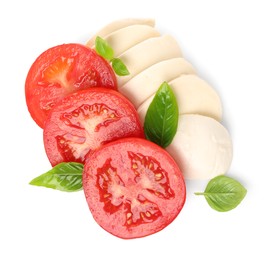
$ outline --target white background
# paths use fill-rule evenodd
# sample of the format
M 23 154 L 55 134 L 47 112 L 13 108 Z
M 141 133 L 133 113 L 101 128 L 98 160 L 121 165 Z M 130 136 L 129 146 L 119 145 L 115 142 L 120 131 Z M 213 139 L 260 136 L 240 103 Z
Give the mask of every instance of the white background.
M 263 33 L 264 19 L 262 1 L 196 1 L 168 1 L 164 0 L 150 1 L 135 0 L 111 1 L 94 0 L 50 1 L 10 1 L 0 2 L 0 85 L 0 123 L 1 139 L 0 143 L 1 157 L 0 188 L 0 259 L 116 259 L 202 259 L 264 259 L 263 235 L 264 231 L 264 173 L 263 169 L 264 153 L 264 129 L 263 125 L 264 99 L 263 93 L 264 83 L 264 42 Z M 234 156 L 228 175 L 237 179 L 249 190 L 246 198 L 236 209 L 225 213 L 216 212 L 209 207 L 203 197 L 194 196 L 193 191 L 203 191 L 207 182 L 187 182 L 187 200 L 184 208 L 176 220 L 161 232 L 145 238 L 130 240 L 122 240 L 107 233 L 96 224 L 91 215 L 82 192 L 70 194 L 27 185 L 31 179 L 50 169 L 50 165 L 45 154 L 42 141 L 42 131 L 31 119 L 27 111 L 24 95 L 24 84 L 28 69 L 39 54 L 48 48 L 59 44 L 73 42 L 85 43 L 89 37 L 104 25 L 114 20 L 133 17 L 146 17 L 155 18 L 157 28 L 163 33 L 171 33 L 176 37 L 186 58 L 196 67 L 200 76 L 208 81 L 218 91 L 223 103 L 224 117 L 223 123 L 229 130 L 233 140 Z

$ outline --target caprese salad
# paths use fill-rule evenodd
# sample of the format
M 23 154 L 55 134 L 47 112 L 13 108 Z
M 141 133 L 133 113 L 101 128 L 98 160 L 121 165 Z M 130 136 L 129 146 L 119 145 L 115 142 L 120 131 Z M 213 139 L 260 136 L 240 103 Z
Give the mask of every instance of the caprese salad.
M 228 170 L 232 160 L 232 141 L 226 128 L 221 124 L 222 114 L 222 103 L 215 89 L 199 76 L 190 62 L 185 59 L 174 37 L 170 35 L 162 35 L 154 27 L 154 19 L 126 19 L 113 22 L 101 29 L 86 44 L 72 43 L 55 46 L 43 52 L 33 63 L 26 78 L 25 93 L 28 110 L 34 121 L 43 129 L 44 145 L 48 158 L 53 168 L 49 171 L 32 180 L 29 184 L 65 191 L 75 191 L 83 189 L 89 207 L 94 218 L 101 227 L 115 236 L 125 239 L 143 237 L 159 231 L 167 226 L 177 217 L 185 203 L 186 195 L 185 179 L 212 179 L 207 188 L 207 192 L 196 194 L 205 196 L 210 206 L 219 211 L 227 211 L 237 206 L 246 194 L 246 189 L 238 182 L 224 175 Z M 232 188 L 232 198 L 225 196 L 231 192 L 226 187 Z

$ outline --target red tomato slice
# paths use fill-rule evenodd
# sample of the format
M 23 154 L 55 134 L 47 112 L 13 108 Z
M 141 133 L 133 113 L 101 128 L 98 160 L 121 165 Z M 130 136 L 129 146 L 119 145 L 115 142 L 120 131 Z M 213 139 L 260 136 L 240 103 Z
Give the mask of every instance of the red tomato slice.
M 79 91 L 67 96 L 59 102 L 51 111 L 47 119 L 44 130 L 44 143 L 47 155 L 50 161 L 53 166 L 61 162 L 84 162 L 87 153 L 96 149 L 102 145 L 110 141 L 125 137 L 145 137 L 142 129 L 137 112 L 131 102 L 122 95 L 116 91 L 103 88 L 90 88 L 90 89 Z
M 117 83 L 115 75 L 110 65 L 93 50 L 85 46 L 78 44 L 63 44 L 49 49 L 42 53 L 35 61 L 32 65 L 29 71 L 26 79 L 25 88 L 26 100 L 29 111 L 32 117 L 39 126 L 43 128 L 46 119 L 49 112 L 58 101 L 59 100 L 68 94 L 73 92 L 91 87 L 104 87 L 113 89 L 117 89 Z
M 186 194 L 185 183 L 182 175 L 176 163 L 166 151 L 152 142 L 143 139 L 135 138 L 124 138 L 103 146 L 94 152 L 86 161 L 83 174 L 83 186 L 87 202 L 95 220 L 105 230 L 118 237 L 126 239 L 142 237 L 152 234 L 161 230 L 171 223 L 180 212 L 185 202 Z

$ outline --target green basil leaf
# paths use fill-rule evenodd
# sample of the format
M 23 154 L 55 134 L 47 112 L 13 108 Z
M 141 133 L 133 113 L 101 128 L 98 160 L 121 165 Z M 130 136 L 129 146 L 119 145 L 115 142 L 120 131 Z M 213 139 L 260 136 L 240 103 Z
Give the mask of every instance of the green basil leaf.
M 117 75 L 121 76 L 125 76 L 130 74 L 127 68 L 124 63 L 123 63 L 121 59 L 118 58 L 114 58 L 110 61 L 112 62 L 112 67 Z
M 82 178 L 83 164 L 79 163 L 71 162 L 67 162 L 69 163 L 61 163 L 52 168 L 51 170 L 33 179 L 29 184 L 37 186 L 41 186 L 58 190 L 63 191 L 71 192 L 76 191 L 78 191 L 82 189 Z
M 98 54 L 104 58 L 112 63 L 112 67 L 116 74 L 120 76 L 124 76 L 129 75 L 129 72 L 127 68 L 120 58 L 114 58 L 114 51 L 110 45 L 103 39 L 101 37 L 97 36 L 95 42 L 95 49 L 97 53 Z
M 221 212 L 225 212 L 233 209 L 239 205 L 240 203 L 244 198 L 247 192 L 247 190 L 237 181 L 232 178 L 222 175 L 220 175 L 210 180 L 204 192 L 197 192 L 194 194 L 199 195 L 204 195 L 210 207 L 216 210 Z
M 145 117 L 144 128 L 146 138 L 164 148 L 168 146 L 172 141 L 176 133 L 178 125 L 178 116 L 179 118 L 178 106 L 176 98 L 171 88 L 167 82 L 164 82 L 159 88 L 155 95 L 155 96 L 148 109 Z
M 107 60 L 110 61 L 113 59 L 114 55 L 114 51 L 111 47 L 105 40 L 98 36 L 97 35 L 95 42 L 95 49 L 98 54 Z

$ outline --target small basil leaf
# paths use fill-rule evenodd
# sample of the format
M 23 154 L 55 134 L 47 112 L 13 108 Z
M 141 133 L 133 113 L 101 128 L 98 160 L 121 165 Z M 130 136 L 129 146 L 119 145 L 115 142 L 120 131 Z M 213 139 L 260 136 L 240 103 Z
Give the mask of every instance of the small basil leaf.
M 210 180 L 204 192 L 197 192 L 194 194 L 199 195 L 204 195 L 210 207 L 216 210 L 221 212 L 225 212 L 233 209 L 239 205 L 240 203 L 244 198 L 247 192 L 247 190 L 237 181 L 232 178 L 222 175 L 220 175 Z
M 95 42 L 95 49 L 98 54 L 107 60 L 110 61 L 113 59 L 114 55 L 114 51 L 111 47 L 105 40 L 98 36 L 97 35 Z
M 37 186 L 42 186 L 48 188 L 56 189 L 57 190 L 70 192 L 82 190 L 82 178 L 83 164 L 79 163 L 71 162 L 67 162 L 69 163 L 61 163 L 57 165 L 47 172 L 33 179 L 29 184 Z
M 168 146 L 172 141 L 176 133 L 178 125 L 178 116 L 179 118 L 178 106 L 176 98 L 171 88 L 167 82 L 164 82 L 159 88 L 155 95 L 155 96 L 148 109 L 145 117 L 144 128 L 146 138 L 164 148 Z
M 120 76 L 125 76 L 130 74 L 127 68 L 124 63 L 123 63 L 121 59 L 117 58 L 113 58 L 111 61 L 112 63 L 112 67 L 116 74 Z

